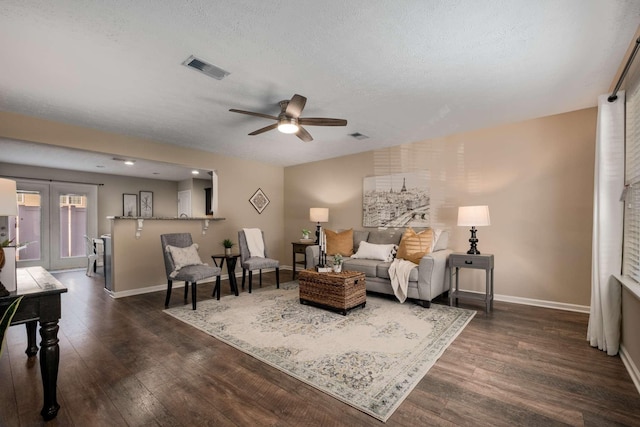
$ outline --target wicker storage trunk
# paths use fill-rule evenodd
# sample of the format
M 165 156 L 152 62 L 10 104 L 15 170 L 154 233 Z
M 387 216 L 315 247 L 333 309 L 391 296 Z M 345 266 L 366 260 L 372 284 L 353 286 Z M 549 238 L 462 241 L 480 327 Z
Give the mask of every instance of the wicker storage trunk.
M 350 309 L 361 306 L 364 307 L 366 303 L 366 289 L 365 274 L 361 272 L 349 271 L 345 271 L 338 273 L 331 272 L 325 273 L 319 273 L 314 270 L 304 270 L 299 273 L 299 284 L 300 302 L 304 304 L 309 304 L 332 310 L 337 311 L 345 316 Z

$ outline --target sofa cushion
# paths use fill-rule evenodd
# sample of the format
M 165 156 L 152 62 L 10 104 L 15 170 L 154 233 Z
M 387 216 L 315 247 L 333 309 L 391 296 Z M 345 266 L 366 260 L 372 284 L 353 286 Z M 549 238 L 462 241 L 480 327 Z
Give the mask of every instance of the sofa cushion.
M 368 237 L 367 242 L 375 244 L 393 244 L 398 245 L 402 236 L 404 229 L 376 229 L 370 231 Z
M 361 241 L 367 241 L 369 236 L 369 231 L 358 230 L 354 230 L 353 233 L 353 252 L 357 252 L 358 249 Z
M 376 277 L 377 271 L 377 266 L 381 262 L 378 260 L 346 258 L 343 262 L 343 271 L 356 271 L 365 273 L 365 276 L 370 277 Z
M 353 229 L 343 230 L 345 231 L 337 232 L 327 229 L 324 230 L 327 240 L 326 253 L 329 255 L 341 254 L 343 256 L 351 256 L 353 253 Z
M 390 280 L 389 269 L 391 262 L 386 262 L 382 263 L 378 263 L 376 267 L 376 277 L 382 278 Z M 411 270 L 409 277 L 409 282 L 418 282 L 418 277 L 419 269 L 416 267 Z
M 429 228 L 419 232 L 414 231 L 410 226 L 405 231 L 400 242 L 397 254 L 397 258 L 405 259 L 414 263 L 419 264 L 421 258 L 430 252 L 433 245 L 433 230 Z
M 448 248 L 448 243 L 449 235 L 448 231 L 444 230 L 438 230 L 440 231 L 437 236 L 436 239 L 432 252 L 443 250 Z
M 357 253 L 352 256 L 353 258 L 362 259 L 369 259 L 390 262 L 393 260 L 397 247 L 395 244 L 373 244 L 363 241 L 360 245 Z

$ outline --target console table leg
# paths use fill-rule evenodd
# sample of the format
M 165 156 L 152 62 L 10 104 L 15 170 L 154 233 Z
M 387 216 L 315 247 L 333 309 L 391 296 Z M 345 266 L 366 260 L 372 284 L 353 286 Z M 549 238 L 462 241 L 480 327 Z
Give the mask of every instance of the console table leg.
M 47 421 L 55 418 L 60 407 L 57 401 L 57 381 L 59 362 L 59 341 L 57 335 L 59 328 L 57 320 L 55 321 L 41 323 L 40 334 L 42 338 L 40 352 L 40 366 L 43 385 L 43 391 L 44 403 L 41 412 L 42 417 Z
M 38 347 L 36 343 L 36 337 L 37 321 L 31 321 L 26 323 L 25 324 L 27 334 L 28 342 L 28 346 L 25 352 L 29 357 L 35 356 L 38 352 Z

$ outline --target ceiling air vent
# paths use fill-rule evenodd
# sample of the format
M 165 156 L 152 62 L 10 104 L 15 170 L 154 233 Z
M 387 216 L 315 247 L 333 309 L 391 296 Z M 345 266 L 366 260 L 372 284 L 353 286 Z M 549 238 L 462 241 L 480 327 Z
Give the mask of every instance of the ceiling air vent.
M 214 65 L 210 64 L 191 55 L 188 59 L 183 62 L 182 64 L 188 67 L 192 68 L 218 80 L 221 80 L 230 74 L 230 73 Z
M 365 135 L 358 132 L 353 133 L 348 135 L 356 139 L 361 140 L 368 139 L 369 137 Z

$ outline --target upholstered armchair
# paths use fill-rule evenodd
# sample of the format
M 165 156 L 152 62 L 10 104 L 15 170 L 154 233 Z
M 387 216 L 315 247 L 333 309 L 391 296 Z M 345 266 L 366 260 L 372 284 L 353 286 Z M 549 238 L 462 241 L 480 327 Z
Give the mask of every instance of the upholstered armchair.
M 221 269 L 203 264 L 197 252 L 197 245 L 193 243 L 191 233 L 173 233 L 160 235 L 168 284 L 165 302 L 165 308 L 168 308 L 170 300 L 173 280 L 185 281 L 184 299 L 185 305 L 187 301 L 189 282 L 192 290 L 192 309 L 196 310 L 197 290 L 197 282 L 214 277 L 216 277 L 216 282 L 212 296 L 217 296 L 218 301 L 220 298 L 220 281 Z
M 264 238 L 264 231 L 257 229 L 243 229 L 238 232 L 238 238 L 241 260 L 241 265 L 243 270 L 242 277 L 242 288 L 245 288 L 246 271 L 249 271 L 249 294 L 252 290 L 252 274 L 253 270 L 259 270 L 259 285 L 262 286 L 262 269 L 271 268 L 275 268 L 277 288 L 279 288 L 279 260 L 268 258 L 266 244 Z M 261 244 L 262 249 L 256 254 L 251 252 L 250 246 L 255 250 L 257 245 L 259 248 Z M 247 234 L 245 234 L 245 230 L 250 234 L 249 239 L 254 241 L 254 245 L 249 243 Z

